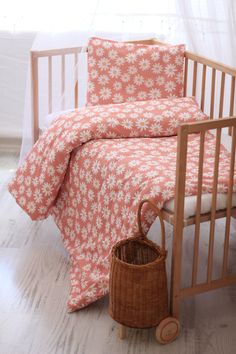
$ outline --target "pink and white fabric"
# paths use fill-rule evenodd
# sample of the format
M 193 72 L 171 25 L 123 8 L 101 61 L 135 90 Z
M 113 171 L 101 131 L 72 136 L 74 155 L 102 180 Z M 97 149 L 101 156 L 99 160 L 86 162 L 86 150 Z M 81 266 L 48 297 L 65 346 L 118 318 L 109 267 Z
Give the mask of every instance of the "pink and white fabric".
M 182 122 L 208 118 L 197 108 L 195 101 L 191 98 L 129 103 L 117 105 L 96 106 L 87 108 L 57 117 L 51 126 L 40 138 L 27 158 L 23 166 L 19 168 L 9 186 L 10 191 L 20 205 L 33 220 L 45 219 L 51 213 L 62 233 L 64 244 L 70 255 L 71 265 L 71 291 L 68 305 L 70 311 L 80 309 L 106 294 L 108 289 L 109 255 L 112 246 L 119 240 L 132 235 L 136 230 L 136 215 L 139 202 L 145 198 L 150 198 L 161 208 L 165 202 L 174 196 L 175 181 L 176 147 L 177 141 L 176 136 L 162 137 L 176 133 L 177 126 Z M 186 190 L 186 195 L 195 195 L 197 190 L 197 167 L 199 155 L 199 136 L 194 134 L 189 137 L 189 147 Z M 214 169 L 214 147 L 215 137 L 207 133 L 204 160 L 203 192 L 211 192 Z M 226 192 L 229 169 L 229 153 L 221 146 L 218 192 Z M 144 214 L 144 228 L 148 229 L 154 219 L 154 215 L 149 209 Z
M 88 78 L 87 105 L 92 105 L 118 103 L 142 100 L 152 100 L 162 98 L 179 97 L 183 97 L 183 77 L 184 57 L 185 45 L 165 46 L 147 45 L 119 42 L 97 38 L 90 38 L 88 45 Z

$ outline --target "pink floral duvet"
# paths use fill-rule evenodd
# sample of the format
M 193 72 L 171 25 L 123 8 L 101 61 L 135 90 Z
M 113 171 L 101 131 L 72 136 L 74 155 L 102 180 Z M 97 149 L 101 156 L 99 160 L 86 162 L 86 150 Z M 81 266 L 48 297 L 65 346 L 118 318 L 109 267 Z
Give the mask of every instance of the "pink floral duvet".
M 52 214 L 62 234 L 64 244 L 70 255 L 71 265 L 70 275 L 71 279 L 71 291 L 68 305 L 70 311 L 80 309 L 106 294 L 108 289 L 109 255 L 112 246 L 119 240 L 132 235 L 136 230 L 136 214 L 139 202 L 145 198 L 151 198 L 161 208 L 166 201 L 174 197 L 176 158 L 176 134 L 178 125 L 184 122 L 200 120 L 208 118 L 198 109 L 196 102 L 191 98 L 182 98 L 89 107 L 58 117 L 36 143 L 22 167 L 18 169 L 14 178 L 8 188 L 18 203 L 33 220 L 43 219 Z M 199 136 L 194 134 L 189 137 L 186 195 L 196 195 L 197 179 L 197 168 L 199 152 Z M 206 140 L 203 186 L 204 192 L 211 192 L 214 158 L 214 136 L 208 133 Z M 229 167 L 228 152 L 222 147 L 220 159 L 219 192 L 226 192 Z M 143 222 L 147 230 L 155 218 L 150 210 L 146 210 Z

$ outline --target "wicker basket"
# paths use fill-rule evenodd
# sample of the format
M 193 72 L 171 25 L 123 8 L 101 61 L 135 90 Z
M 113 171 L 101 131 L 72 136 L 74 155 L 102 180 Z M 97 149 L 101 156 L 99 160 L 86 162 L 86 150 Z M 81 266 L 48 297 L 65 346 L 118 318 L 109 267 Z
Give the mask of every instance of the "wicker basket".
M 139 232 L 137 236 L 120 241 L 113 247 L 111 255 L 110 281 L 109 284 L 109 313 L 114 320 L 123 325 L 136 328 L 148 328 L 156 326 L 165 318 L 169 315 L 168 306 L 168 298 L 167 281 L 165 263 L 166 256 L 165 245 L 165 236 L 164 223 L 159 210 L 150 200 L 145 200 L 140 203 L 138 211 L 138 222 Z M 162 246 L 160 247 L 151 241 L 147 239 L 142 230 L 141 221 L 141 214 L 142 206 L 146 203 L 156 212 L 160 219 L 161 225 Z

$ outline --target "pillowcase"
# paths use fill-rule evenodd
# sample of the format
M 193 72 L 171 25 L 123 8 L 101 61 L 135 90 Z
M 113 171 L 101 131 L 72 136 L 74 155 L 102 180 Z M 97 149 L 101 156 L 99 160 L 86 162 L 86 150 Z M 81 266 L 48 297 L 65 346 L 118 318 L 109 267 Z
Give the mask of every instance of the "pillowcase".
M 183 79 L 184 57 L 185 45 L 163 46 L 137 44 L 113 41 L 94 37 L 89 40 L 88 47 L 88 77 L 87 100 L 87 105 L 94 105 L 118 103 L 129 101 L 152 100 L 162 98 L 179 97 L 183 97 Z

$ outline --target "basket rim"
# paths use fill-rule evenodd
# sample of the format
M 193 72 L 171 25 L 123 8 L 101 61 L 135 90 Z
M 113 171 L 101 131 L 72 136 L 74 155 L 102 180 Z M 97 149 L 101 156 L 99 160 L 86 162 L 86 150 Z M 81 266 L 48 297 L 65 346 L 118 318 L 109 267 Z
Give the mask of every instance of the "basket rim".
M 161 247 L 150 240 L 145 238 L 146 239 L 143 238 L 139 235 L 136 236 L 127 238 L 120 241 L 115 244 L 112 249 L 111 256 L 117 262 L 118 262 L 123 265 L 126 266 L 134 268 L 148 268 L 162 262 L 166 260 L 167 252 L 166 250 L 161 249 Z M 115 253 L 117 249 L 118 248 L 123 244 L 124 244 L 128 241 L 137 241 L 141 243 L 143 243 L 147 245 L 155 251 L 159 253 L 161 257 L 156 258 L 154 261 L 144 264 L 133 264 L 123 261 L 116 256 Z

